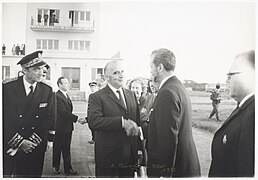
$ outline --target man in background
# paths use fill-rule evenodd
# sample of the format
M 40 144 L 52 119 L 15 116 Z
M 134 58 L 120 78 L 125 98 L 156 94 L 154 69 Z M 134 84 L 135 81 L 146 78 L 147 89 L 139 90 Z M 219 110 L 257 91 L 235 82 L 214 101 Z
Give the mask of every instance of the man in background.
M 90 94 L 94 93 L 99 90 L 99 87 L 97 83 L 93 81 L 89 83 L 90 88 L 91 92 Z M 91 129 L 90 128 L 92 136 L 92 140 L 88 141 L 89 144 L 94 144 L 95 140 L 95 132 Z M 87 117 L 86 118 L 87 120 Z
M 220 93 L 220 84 L 217 84 L 215 89 L 212 90 L 212 94 L 211 94 L 210 98 L 212 101 L 212 105 L 213 109 L 209 117 L 209 119 L 213 117 L 214 113 L 216 116 L 216 118 L 218 122 L 220 121 L 219 116 L 218 109 L 219 103 L 220 105 L 222 98 L 221 100 Z
M 228 76 L 227 83 L 229 83 L 230 95 L 237 103 L 237 107 L 227 119 L 215 134 L 212 143 L 212 160 L 209 175 L 211 177 L 254 177 L 254 168 L 255 152 L 254 147 L 255 135 L 254 131 L 255 127 L 255 51 L 253 50 L 237 55 L 233 64 L 229 71 Z
M 72 133 L 74 129 L 74 127 L 73 123 L 77 123 L 77 119 L 80 123 L 82 119 L 84 122 L 83 118 L 78 119 L 78 116 L 72 113 L 73 109 L 72 101 L 67 93 L 70 87 L 70 83 L 66 77 L 61 77 L 57 80 L 57 84 L 59 88 L 60 89 L 56 92 L 57 108 L 56 133 L 54 141 L 53 152 L 53 172 L 56 174 L 60 174 L 60 163 L 61 153 L 63 157 L 64 167 L 64 171 L 65 175 L 69 176 L 72 175 L 77 175 L 78 173 L 77 171 L 73 170 L 71 163 L 71 155 L 70 151 L 71 147 Z

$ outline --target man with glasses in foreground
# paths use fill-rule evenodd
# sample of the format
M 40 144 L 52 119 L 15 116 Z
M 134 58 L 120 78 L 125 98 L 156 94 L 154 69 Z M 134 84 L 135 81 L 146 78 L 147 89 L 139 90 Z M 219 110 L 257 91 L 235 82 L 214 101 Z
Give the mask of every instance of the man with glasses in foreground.
M 215 133 L 212 144 L 212 160 L 209 175 L 211 177 L 254 177 L 254 137 L 255 105 L 255 50 L 251 51 L 245 52 L 236 56 L 235 60 L 228 74 L 227 84 L 229 82 L 230 92 L 230 96 L 237 101 L 237 107 L 227 119 L 217 132 Z

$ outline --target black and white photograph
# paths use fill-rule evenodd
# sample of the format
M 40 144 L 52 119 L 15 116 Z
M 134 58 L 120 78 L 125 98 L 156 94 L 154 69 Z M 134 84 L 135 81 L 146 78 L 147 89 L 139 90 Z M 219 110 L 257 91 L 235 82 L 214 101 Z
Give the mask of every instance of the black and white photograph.
M 3 0 L 1 4 L 2 38 L 2 112 L 1 135 L 2 151 L 0 171 L 0 178 L 215 178 L 256 178 L 257 166 L 255 162 L 255 89 L 257 79 L 255 71 L 256 29 L 257 4 L 255 0 L 239 1 L 199 1 L 195 0 L 185 1 L 120 1 L 11 1 Z

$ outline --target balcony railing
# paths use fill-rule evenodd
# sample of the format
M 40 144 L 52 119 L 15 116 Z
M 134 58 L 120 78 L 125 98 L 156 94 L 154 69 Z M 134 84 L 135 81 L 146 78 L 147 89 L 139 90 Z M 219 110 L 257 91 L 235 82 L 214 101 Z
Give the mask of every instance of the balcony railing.
M 95 21 L 79 21 L 77 24 L 73 23 L 72 25 L 72 20 L 67 18 L 68 19 L 62 18 L 58 20 L 58 23 L 49 23 L 49 21 L 45 22 L 44 23 L 44 19 L 41 19 L 41 22 L 37 22 L 39 21 L 33 17 L 31 17 L 31 28 L 33 31 L 56 32 L 70 32 L 75 33 L 73 32 L 89 33 L 93 33 L 95 30 L 94 26 Z

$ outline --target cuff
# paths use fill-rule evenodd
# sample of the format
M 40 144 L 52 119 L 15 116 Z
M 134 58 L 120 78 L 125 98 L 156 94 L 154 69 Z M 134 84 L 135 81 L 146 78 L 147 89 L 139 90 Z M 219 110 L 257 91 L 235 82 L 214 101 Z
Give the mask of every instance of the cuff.
M 34 132 L 29 138 L 29 140 L 38 145 L 42 142 L 42 139 Z
M 13 137 L 8 143 L 8 144 L 11 148 L 15 149 L 20 146 L 23 142 L 23 138 L 24 139 L 19 133 L 16 133 Z
M 48 141 L 53 142 L 54 140 L 55 135 L 55 131 L 53 130 L 49 130 L 48 137 Z
M 143 140 L 144 140 L 143 132 L 141 127 L 139 127 L 140 131 L 140 139 Z
M 122 115 L 122 128 L 124 128 L 124 119 Z

